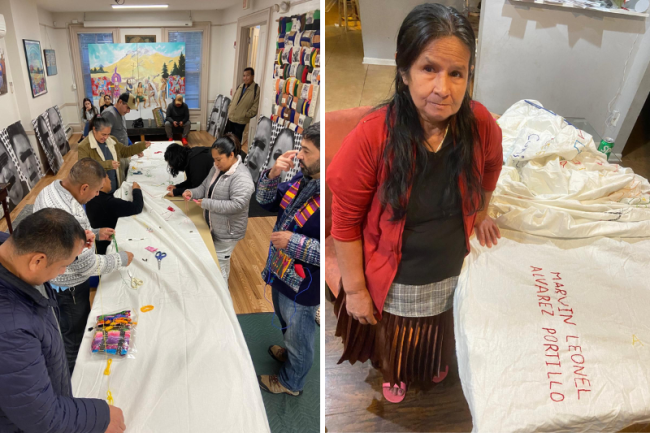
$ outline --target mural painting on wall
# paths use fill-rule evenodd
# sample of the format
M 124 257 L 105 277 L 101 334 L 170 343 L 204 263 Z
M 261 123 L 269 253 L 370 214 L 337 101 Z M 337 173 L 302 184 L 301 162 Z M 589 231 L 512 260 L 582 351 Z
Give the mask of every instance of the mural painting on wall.
M 96 106 L 100 105 L 104 95 L 109 94 L 114 101 L 122 92 L 130 93 L 135 96 L 137 108 L 125 116 L 127 120 L 141 118 L 154 119 L 153 110 L 160 107 L 164 112 L 177 94 L 185 96 L 185 42 L 180 42 L 164 43 L 112 44 L 92 44 L 88 46 L 93 102 Z
M 8 90 L 7 80 L 8 82 L 5 59 L 4 50 L 0 47 L 0 95 L 6 94 Z
M 45 74 L 45 68 L 42 60 L 40 43 L 39 41 L 23 39 L 25 54 L 32 92 L 34 98 L 47 93 L 47 88 Z

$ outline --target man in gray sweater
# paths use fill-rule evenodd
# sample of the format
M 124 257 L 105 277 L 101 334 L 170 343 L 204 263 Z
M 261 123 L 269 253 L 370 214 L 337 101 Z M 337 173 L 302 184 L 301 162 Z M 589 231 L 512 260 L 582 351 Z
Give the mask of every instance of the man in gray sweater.
M 89 287 L 88 280 L 90 276 L 103 275 L 115 271 L 121 266 L 128 266 L 133 258 L 133 254 L 125 251 L 116 254 L 100 255 L 96 254 L 94 248 L 84 249 L 74 262 L 66 268 L 65 272 L 49 282 L 56 292 L 61 315 L 60 325 L 71 373 L 73 370 L 90 310 Z M 115 231 L 110 228 L 92 228 L 85 212 L 83 205 L 99 194 L 106 172 L 98 162 L 88 157 L 77 162 L 71 169 L 68 177 L 60 181 L 55 181 L 41 191 L 37 197 L 33 209 L 34 213 L 45 208 L 58 208 L 72 214 L 91 237 L 96 237 L 100 240 L 110 240 Z
M 111 134 L 123 145 L 128 146 L 129 142 L 126 124 L 125 115 L 130 112 L 130 110 L 136 108 L 135 102 L 135 98 L 132 94 L 124 93 L 119 97 L 114 106 L 107 107 L 101 114 L 101 117 L 107 120 L 111 125 Z
M 182 143 L 184 146 L 188 146 L 187 137 L 191 128 L 189 108 L 183 101 L 183 96 L 179 94 L 175 96 L 175 101 L 169 104 L 166 113 L 165 130 L 169 141 L 173 141 L 173 136 L 172 127 L 177 128 L 183 128 L 182 137 Z

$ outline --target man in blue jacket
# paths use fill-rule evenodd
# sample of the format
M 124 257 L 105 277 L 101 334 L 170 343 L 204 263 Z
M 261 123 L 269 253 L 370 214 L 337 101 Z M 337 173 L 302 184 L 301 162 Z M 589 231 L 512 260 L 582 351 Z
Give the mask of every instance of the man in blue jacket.
M 63 273 L 84 249 L 92 246 L 94 235 L 90 232 L 85 232 L 74 216 L 61 209 L 45 208 L 27 217 L 16 228 L 12 236 L 0 231 L 0 432 L 55 433 L 116 433 L 125 431 L 122 411 L 98 399 L 73 398 L 71 380 L 64 346 L 58 322 L 59 311 L 55 293 L 48 281 Z
M 269 355 L 283 364 L 278 375 L 257 376 L 261 389 L 275 394 L 284 393 L 294 396 L 301 394 L 314 357 L 314 337 L 316 328 L 315 317 L 320 300 L 320 126 L 317 122 L 304 130 L 300 152 L 288 151 L 279 157 L 272 169 L 261 174 L 258 185 L 257 200 L 266 209 L 279 212 L 272 234 L 269 255 L 262 277 L 272 287 L 274 308 L 279 320 L 276 326 L 282 329 L 286 348 L 276 345 L 269 347 Z M 280 183 L 280 174 L 292 168 L 296 152 L 301 171 L 290 182 Z

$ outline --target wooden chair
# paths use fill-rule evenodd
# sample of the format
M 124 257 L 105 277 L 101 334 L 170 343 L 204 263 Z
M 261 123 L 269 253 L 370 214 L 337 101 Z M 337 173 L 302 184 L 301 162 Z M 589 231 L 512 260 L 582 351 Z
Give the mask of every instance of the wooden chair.
M 11 222 L 11 218 L 7 201 L 8 195 L 8 189 L 11 184 L 5 183 L 0 183 L 0 202 L 2 203 L 2 207 L 4 212 L 4 216 L 7 222 L 8 230 L 9 234 L 13 233 L 13 230 Z

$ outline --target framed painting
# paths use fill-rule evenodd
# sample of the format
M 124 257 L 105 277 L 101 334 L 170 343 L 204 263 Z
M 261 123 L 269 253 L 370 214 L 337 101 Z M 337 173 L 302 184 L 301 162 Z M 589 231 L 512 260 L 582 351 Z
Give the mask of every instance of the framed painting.
M 48 76 L 57 75 L 58 72 L 57 67 L 55 54 L 55 50 L 49 49 L 44 49 L 43 51 L 45 59 L 46 70 Z
M 45 70 L 41 53 L 41 46 L 39 41 L 23 39 L 25 54 L 33 98 L 35 98 L 44 94 L 47 93 L 47 87 L 45 75 Z
M 156 41 L 156 35 L 125 35 L 125 43 L 155 43 Z

